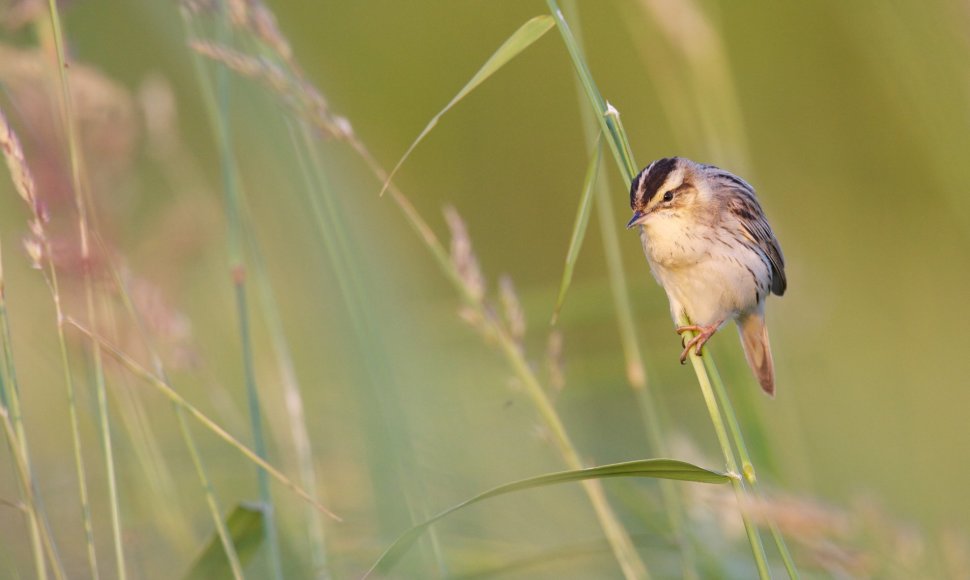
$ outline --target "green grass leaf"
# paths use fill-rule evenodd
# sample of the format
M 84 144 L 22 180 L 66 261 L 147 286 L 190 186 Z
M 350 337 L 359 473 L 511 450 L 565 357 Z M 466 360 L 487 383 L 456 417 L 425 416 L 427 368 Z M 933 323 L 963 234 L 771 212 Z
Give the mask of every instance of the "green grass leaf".
M 595 180 L 598 174 L 602 155 L 601 139 L 598 135 L 594 149 L 594 153 L 591 157 L 586 172 L 580 202 L 578 207 L 571 238 L 565 261 L 565 266 L 561 283 L 551 322 L 552 325 L 556 323 L 572 279 L 574 269 L 586 232 L 591 212 Z
M 516 56 L 540 38 L 555 25 L 551 16 L 541 15 L 533 18 L 526 22 L 499 47 L 476 73 L 442 110 L 435 115 L 410 146 L 388 176 L 381 190 L 381 196 L 385 192 L 394 176 L 419 143 L 425 138 L 436 125 L 441 117 L 472 91 Z
M 374 572 L 387 573 L 425 531 L 432 524 L 458 510 L 486 499 L 513 492 L 550 485 L 592 479 L 600 479 L 616 477 L 644 477 L 719 484 L 730 482 L 733 478 L 726 474 L 712 471 L 681 461 L 669 459 L 650 459 L 633 461 L 575 470 L 557 472 L 516 481 L 496 487 L 472 497 L 441 512 L 429 519 L 412 527 L 400 535 L 385 551 L 366 573 L 365 578 Z
M 264 540 L 264 513 L 258 505 L 241 503 L 235 507 L 226 520 L 226 525 L 242 566 L 246 565 L 255 555 Z M 186 580 L 201 580 L 232 579 L 234 575 L 218 534 L 212 533 L 203 551 L 183 578 Z

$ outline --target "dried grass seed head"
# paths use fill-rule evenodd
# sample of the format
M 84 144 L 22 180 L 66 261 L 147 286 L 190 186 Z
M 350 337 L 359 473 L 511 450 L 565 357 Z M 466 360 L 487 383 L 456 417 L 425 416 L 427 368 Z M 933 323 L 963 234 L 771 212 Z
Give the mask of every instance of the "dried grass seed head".
M 0 145 L 15 188 L 22 199 L 32 208 L 36 205 L 36 186 L 31 171 L 27 165 L 19 139 L 9 123 L 2 109 L 0 109 Z
M 444 210 L 444 215 L 451 234 L 451 260 L 465 289 L 475 302 L 480 303 L 484 300 L 486 288 L 485 283 L 464 222 L 454 207 L 448 205 Z
M 511 277 L 507 275 L 502 275 L 499 279 L 499 286 L 500 298 L 504 313 L 505 320 L 510 334 L 515 341 L 521 345 L 526 332 L 526 321 L 524 312 L 512 281 Z
M 565 364 L 563 356 L 563 335 L 561 330 L 555 329 L 550 332 L 547 343 L 546 354 L 546 360 L 550 386 L 557 391 L 562 391 L 565 386 Z

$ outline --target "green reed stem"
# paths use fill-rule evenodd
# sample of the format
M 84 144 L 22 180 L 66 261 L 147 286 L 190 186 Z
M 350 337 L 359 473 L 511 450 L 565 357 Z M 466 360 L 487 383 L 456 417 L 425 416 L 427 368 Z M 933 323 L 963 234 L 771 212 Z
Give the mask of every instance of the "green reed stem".
M 191 431 L 184 410 L 174 402 L 172 407 L 178 421 L 180 432 L 185 443 L 201 484 L 209 513 L 235 579 L 242 580 L 243 572 L 235 547 L 224 521 L 214 489 Z M 134 324 L 138 334 L 148 352 L 156 375 L 162 379 L 166 384 L 170 384 L 164 366 L 155 346 L 144 326 L 144 322 L 132 302 L 130 292 L 115 267 L 111 263 L 110 271 L 122 302 Z
M 53 548 L 53 539 L 42 537 L 47 530 L 43 523 L 43 512 L 40 504 L 36 482 L 32 468 L 19 398 L 19 387 L 16 376 L 12 350 L 11 336 L 7 311 L 4 280 L 0 264 L 0 331 L 2 331 L 3 353 L 3 363 L 0 367 L 0 408 L 9 418 L 12 438 L 8 440 L 12 453 L 16 456 L 21 493 L 24 498 L 27 517 L 28 531 L 37 577 L 41 579 L 47 579 L 47 569 L 44 558 L 46 545 L 51 547 L 49 555 L 55 574 L 60 578 L 64 576 Z
M 597 197 L 597 206 L 611 289 L 624 352 L 627 362 L 627 378 L 636 398 L 645 428 L 648 443 L 658 457 L 670 457 L 659 413 L 660 406 L 655 393 L 648 382 L 640 355 L 640 343 L 632 323 L 634 319 L 629 297 L 616 228 L 617 223 L 608 189 L 600 185 Z M 697 577 L 697 566 L 694 547 L 688 533 L 686 521 L 686 509 L 674 482 L 660 479 L 658 483 L 674 537 L 683 553 L 684 576 L 688 578 Z
M 106 465 L 106 475 L 108 482 L 109 501 L 116 566 L 119 580 L 123 580 L 127 577 L 122 537 L 117 482 L 113 446 L 111 437 L 106 386 L 100 346 L 93 345 L 93 356 L 95 375 L 95 385 L 98 409 L 99 427 Z M 94 299 L 93 290 L 90 286 L 90 279 L 86 277 L 86 287 L 85 293 L 89 318 L 93 321 L 95 317 L 89 315 L 94 313 Z
M 554 19 L 575 67 L 581 84 L 597 115 L 597 119 L 604 134 L 608 136 L 607 141 L 619 167 L 624 180 L 629 183 L 637 173 L 637 167 L 633 159 L 627 137 L 620 124 L 618 115 L 613 114 L 602 97 L 585 60 L 581 47 L 569 27 L 556 0 L 547 0 L 547 4 Z
M 245 283 L 238 273 L 242 270 L 237 266 L 234 270 L 235 295 L 244 368 L 245 381 L 255 453 L 261 458 L 266 460 L 268 455 L 262 428 L 262 414 L 255 376 Z M 268 473 L 258 466 L 257 470 L 259 494 L 265 520 L 265 537 L 268 545 L 270 566 L 274 579 L 283 580 L 283 573 L 275 511 L 270 489 Z
M 336 281 L 350 320 L 354 338 L 361 352 L 367 352 L 369 360 L 364 369 L 364 381 L 370 388 L 357 393 L 369 399 L 363 404 L 376 406 L 378 424 L 369 423 L 366 428 L 375 432 L 381 441 L 396 441 L 399 446 L 390 457 L 384 448 L 374 448 L 369 461 L 379 500 L 397 504 L 396 497 L 402 496 L 409 524 L 426 519 L 429 515 L 424 493 L 419 488 L 420 482 L 406 475 L 413 470 L 414 455 L 407 418 L 402 412 L 395 375 L 369 303 L 375 299 L 368 297 L 368 285 L 352 250 L 355 245 L 347 229 L 341 205 L 324 170 L 325 166 L 319 156 L 313 132 L 308 124 L 297 121 L 287 121 L 289 132 L 305 184 L 306 202 L 310 209 L 315 227 L 334 270 Z M 431 556 L 442 577 L 448 577 L 446 562 L 436 532 L 433 527 L 429 534 Z M 399 524 L 400 505 L 389 505 L 378 512 L 389 516 L 382 517 L 382 528 Z M 422 557 L 428 556 L 422 548 Z
M 317 510 L 338 521 L 343 520 L 324 506 L 301 487 L 288 478 L 278 469 L 269 463 L 206 415 L 176 391 L 163 379 L 155 375 L 122 351 L 103 338 L 73 319 L 67 318 L 64 324 L 69 324 L 90 339 L 99 343 L 103 350 L 133 374 L 148 383 L 169 400 L 198 420 L 208 430 L 237 450 L 250 461 L 264 470 L 281 484 Z
M 645 428 L 648 443 L 658 457 L 669 457 L 659 411 L 660 406 L 654 391 L 650 386 L 641 354 L 640 340 L 634 324 L 634 318 L 616 227 L 617 223 L 611 201 L 605 169 L 601 164 L 596 182 L 597 192 L 596 206 L 606 261 L 609 280 L 621 343 L 626 363 L 626 374 L 628 382 L 634 392 Z M 697 569 L 693 546 L 687 533 L 685 509 L 674 482 L 660 479 L 659 484 L 666 513 L 674 536 L 683 554 L 683 570 L 685 578 L 697 578 Z M 581 105 L 580 109 L 587 146 L 595 142 L 599 133 L 592 109 Z M 576 41 L 579 56 L 583 55 L 582 36 L 579 23 L 576 0 L 566 0 L 565 5 L 567 11 L 576 23 Z M 625 147 L 627 158 L 635 165 L 632 153 Z M 577 89 L 580 94 L 586 85 L 578 84 Z M 624 133 L 619 124 L 620 135 Z M 619 123 L 618 115 L 614 120 Z
M 753 553 L 760 579 L 766 579 L 771 577 L 763 544 L 759 533 L 755 524 L 750 520 L 745 503 L 746 499 L 745 489 L 741 477 L 738 473 L 738 467 L 713 389 L 702 358 L 710 357 L 710 353 L 704 352 L 703 357 L 696 354 L 692 349 L 689 356 L 699 382 L 704 400 L 709 412 L 716 435 L 724 456 L 727 470 L 736 475 L 732 482 L 747 537 Z M 686 324 L 686 317 L 679 323 Z
M 24 499 L 23 508 L 27 515 L 32 551 L 37 577 L 41 579 L 47 579 L 47 570 L 44 559 L 44 553 L 39 531 L 40 527 L 35 509 L 36 503 L 34 482 L 27 457 L 23 454 L 23 448 L 11 415 L 11 409 L 0 403 L 0 417 L 2 421 L 5 434 L 14 462 L 22 495 Z
M 54 302 L 58 336 L 59 352 L 66 386 L 67 400 L 72 439 L 72 447 L 78 483 L 79 494 L 86 545 L 89 570 L 93 579 L 100 578 L 97 560 L 91 509 L 86 480 L 86 471 L 82 451 L 79 421 L 77 409 L 75 384 L 69 360 L 66 338 L 64 330 L 65 316 L 62 309 L 56 269 L 52 261 L 48 259 L 48 271 L 45 277 Z M 45 253 L 50 257 L 51 247 L 48 241 L 45 245 Z
M 248 212 L 244 221 L 256 286 L 258 291 L 260 307 L 270 335 L 277 362 L 280 382 L 288 414 L 288 422 L 302 485 L 310 494 L 315 494 L 318 486 L 311 442 L 307 426 L 302 394 L 294 365 L 288 340 L 285 333 L 278 301 L 273 290 L 259 245 Z M 315 577 L 330 577 L 326 572 L 328 566 L 324 530 L 322 519 L 316 511 L 310 509 L 306 514 L 306 531 L 311 553 L 311 563 Z
M 212 119 L 219 152 L 228 230 L 229 271 L 231 275 L 240 334 L 245 387 L 257 469 L 258 492 L 264 515 L 264 536 L 269 552 L 269 563 L 273 577 L 277 580 L 283 579 L 282 564 L 278 530 L 267 471 L 279 480 L 282 475 L 268 469 L 266 445 L 262 430 L 263 419 L 253 363 L 246 289 L 246 268 L 242 241 L 244 236 L 241 220 L 242 195 L 237 180 L 237 171 L 234 160 L 229 119 L 229 76 L 224 67 L 217 67 L 215 87 L 210 83 L 202 62 L 196 55 L 193 59 L 199 83 Z M 227 40 L 230 34 L 226 4 L 222 1 L 223 15 L 217 30 L 221 41 Z M 184 10 L 182 19 L 193 34 L 200 33 Z M 319 505 L 315 499 L 303 492 L 304 497 Z
M 215 121 L 220 158 L 229 234 L 229 264 L 233 284 L 244 370 L 244 378 L 255 453 L 265 461 L 268 455 L 263 430 L 262 412 L 254 369 L 246 286 L 246 269 L 242 245 L 243 234 L 240 216 L 241 197 L 236 179 L 229 119 L 229 75 L 225 67 L 218 67 L 216 73 L 216 96 Z M 264 535 L 269 551 L 269 563 L 273 579 L 282 580 L 283 574 L 277 524 L 268 475 L 264 469 L 257 468 L 258 489 L 264 515 L 265 527 Z M 223 23 L 221 32 L 226 36 L 228 23 Z
M 277 363 L 280 384 L 283 390 L 283 397 L 289 418 L 288 423 L 295 456 L 302 484 L 311 493 L 315 493 L 318 485 L 316 471 L 301 390 L 287 337 L 283 325 L 283 319 L 256 234 L 252 217 L 246 205 L 243 205 L 243 227 L 248 246 L 250 261 L 252 265 L 260 309 L 268 330 Z M 306 530 L 311 552 L 311 565 L 317 578 L 329 577 L 327 551 L 323 523 L 318 513 L 310 511 L 306 513 Z M 251 38 L 243 38 L 247 45 L 263 57 L 271 60 L 284 57 Z
M 56 55 L 60 88 L 60 105 L 67 136 L 75 205 L 78 216 L 79 233 L 82 259 L 85 265 L 84 279 L 86 312 L 93 326 L 97 319 L 95 310 L 93 282 L 88 268 L 90 263 L 89 226 L 82 174 L 81 148 L 73 108 L 73 100 L 67 70 L 68 66 L 64 45 L 64 36 L 56 0 L 48 0 L 50 19 Z M 120 512 L 113 446 L 111 436 L 106 387 L 100 348 L 96 343 L 92 349 L 94 367 L 99 429 L 105 460 L 113 543 L 118 579 L 123 580 L 127 577 L 121 528 Z
M 714 361 L 710 354 L 705 352 L 703 358 L 705 369 L 711 378 L 715 393 L 726 417 L 734 444 L 738 451 L 745 480 L 749 483 L 756 496 L 760 499 L 763 495 L 757 481 L 755 470 L 750 458 L 734 409 Z M 780 554 L 789 577 L 794 580 L 800 577 L 784 538 L 774 521 L 769 518 L 768 525 L 773 540 Z

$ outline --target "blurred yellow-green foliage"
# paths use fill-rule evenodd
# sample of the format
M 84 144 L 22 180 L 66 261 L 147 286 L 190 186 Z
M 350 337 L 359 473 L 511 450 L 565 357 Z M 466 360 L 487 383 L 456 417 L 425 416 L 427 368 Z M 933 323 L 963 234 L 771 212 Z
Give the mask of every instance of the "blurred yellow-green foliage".
M 970 160 L 970 5 L 952 0 L 775 3 L 698 0 L 579 1 L 578 20 L 592 73 L 606 99 L 619 110 L 638 163 L 677 154 L 729 168 L 754 184 L 787 258 L 788 293 L 767 303 L 779 394 L 772 401 L 760 395 L 730 327 L 711 341 L 764 481 L 774 496 L 847 515 L 849 527 L 873 520 L 906 532 L 852 547 L 938 565 L 927 576 L 952 574 L 967 557 L 970 417 Z M 230 72 L 234 152 L 299 379 L 322 502 L 346 520 L 324 526 L 333 577 L 357 577 L 405 526 L 488 487 L 563 467 L 502 356 L 459 317 L 460 298 L 364 164 L 343 142 L 324 139 L 319 151 L 346 251 L 336 256 L 316 231 L 280 94 Z M 75 92 L 91 98 L 78 106 L 99 235 L 114 266 L 124 269 L 179 391 L 247 445 L 250 440 L 217 147 L 182 19 L 174 3 L 74 1 L 62 7 Z M 463 217 L 491 292 L 508 273 L 526 309 L 528 357 L 543 378 L 552 311 L 587 162 L 574 69 L 554 29 L 447 113 L 394 179 L 443 240 L 449 237 L 440 209 L 452 204 Z M 391 168 L 425 125 L 521 23 L 548 10 L 544 2 L 353 1 L 268 3 L 303 70 L 383 166 Z M 187 569 L 213 527 L 169 402 L 110 362 L 107 369 L 126 553 L 134 577 L 168 577 Z M 43 281 L 21 249 L 29 214 L 4 173 L 0 182 L 0 241 L 14 352 L 32 458 L 61 556 L 72 577 L 86 575 L 87 565 L 53 307 Z M 494 500 L 437 525 L 437 546 L 422 543 L 401 570 L 406 577 L 435 577 L 434 552 L 442 550 L 451 576 L 492 571 L 499 577 L 611 577 L 619 573 L 579 485 L 565 485 Z M 600 464 L 652 456 L 628 385 L 597 219 L 592 220 L 558 327 L 563 332 L 565 385 L 555 402 L 585 461 Z M 67 314 L 85 321 L 66 147 L 38 46 L 51 46 L 45 5 L 34 24 L 14 25 L 11 15 L 34 4 L 26 1 L 1 4 L 0 104 L 23 142 L 63 262 Z M 674 457 L 716 469 L 723 465 L 693 373 L 677 363 L 678 343 L 663 293 L 650 276 L 636 234 L 621 231 L 622 251 L 650 386 L 664 403 L 662 414 Z M 104 470 L 84 338 L 69 331 L 100 565 L 114 578 Z M 291 423 L 257 289 L 252 290 L 255 362 L 269 434 L 271 462 L 296 477 Z M 660 503 L 653 483 L 605 482 L 615 506 L 659 577 L 678 575 L 676 558 L 657 532 Z M 193 428 L 224 509 L 256 497 L 256 467 L 196 424 Z M 311 574 L 302 517 L 308 507 L 282 487 L 274 485 L 289 576 Z M 33 572 L 21 514 L 0 504 L 0 577 L 27 577 Z M 738 546 L 720 572 L 742 578 L 754 573 L 741 538 L 698 524 L 715 561 L 724 542 Z M 618 231 L 627 222 L 628 190 L 606 158 Z M 6 444 L 0 452 L 0 498 L 7 504 L 20 498 Z M 120 319 L 111 339 L 144 359 L 130 323 Z M 906 578 L 910 567 L 870 564 L 868 572 Z M 805 569 L 832 573 L 804 554 L 811 550 L 790 540 Z M 255 578 L 266 574 L 262 556 L 249 568 Z M 105 302 L 118 301 L 107 280 L 101 281 Z

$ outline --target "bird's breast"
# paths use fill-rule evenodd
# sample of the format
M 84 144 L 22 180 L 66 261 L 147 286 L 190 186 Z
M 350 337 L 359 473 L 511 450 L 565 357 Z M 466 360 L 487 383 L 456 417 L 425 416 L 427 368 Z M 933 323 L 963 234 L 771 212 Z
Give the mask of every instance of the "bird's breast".
M 688 266 L 695 264 L 709 256 L 715 243 L 714 232 L 706 228 L 687 228 L 673 220 L 660 220 L 655 223 L 645 224 L 641 231 L 641 240 L 644 251 L 650 262 L 668 268 L 676 268 Z

